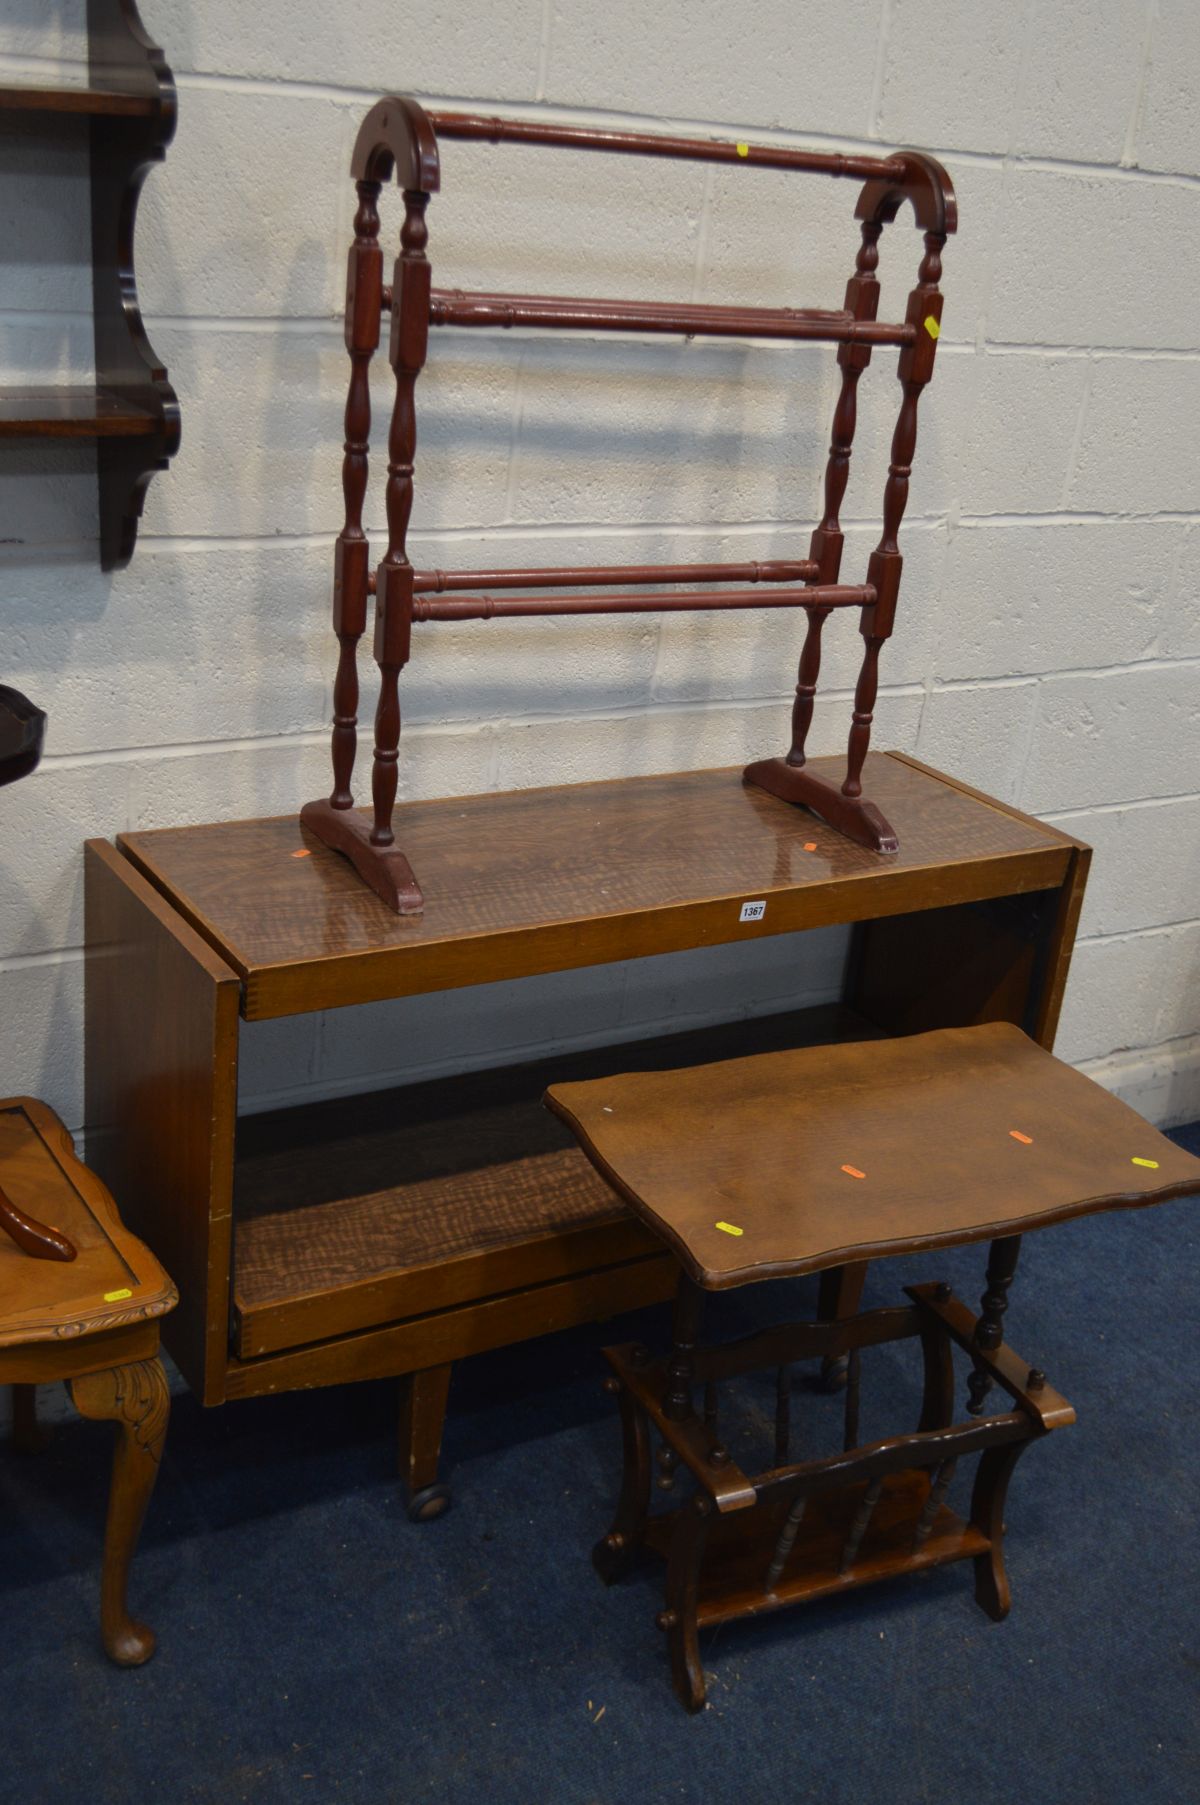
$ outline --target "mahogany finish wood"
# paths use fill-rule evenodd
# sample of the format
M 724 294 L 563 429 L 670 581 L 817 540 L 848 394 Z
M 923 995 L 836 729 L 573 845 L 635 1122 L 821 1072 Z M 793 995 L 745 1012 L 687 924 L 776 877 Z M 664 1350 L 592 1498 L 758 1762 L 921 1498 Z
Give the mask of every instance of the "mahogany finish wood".
M 675 1692 L 689 1712 L 704 1707 L 707 1683 L 698 1643 L 700 1630 L 966 1558 L 974 1560 L 976 1601 L 990 1617 L 1004 1618 L 1011 1603 L 1003 1556 L 1005 1495 L 1016 1459 L 1032 1442 L 1074 1421 L 1074 1411 L 1003 1343 L 976 1356 L 1017 1407 L 984 1420 L 954 1421 L 952 1401 L 939 1375 L 953 1371 L 953 1347 L 977 1347 L 976 1322 L 945 1286 L 910 1287 L 914 1308 L 876 1310 L 842 1324 L 788 1324 L 729 1346 L 703 1346 L 697 1350 L 698 1371 L 744 1372 L 774 1361 L 782 1345 L 796 1358 L 898 1343 L 919 1336 L 926 1353 L 927 1384 L 919 1429 L 790 1464 L 777 1462 L 754 1474 L 735 1464 L 693 1413 L 680 1416 L 672 1408 L 674 1357 L 650 1360 L 646 1349 L 628 1345 L 605 1350 L 621 1410 L 624 1457 L 621 1492 L 612 1528 L 593 1550 L 593 1563 L 607 1584 L 619 1579 L 648 1551 L 666 1560 L 665 1605 L 655 1622 L 667 1634 Z M 677 1508 L 652 1516 L 650 1433 L 661 1435 L 670 1460 L 691 1470 L 694 1494 Z M 981 1456 L 967 1521 L 945 1503 L 954 1468 L 972 1455 Z
M 80 120 L 79 143 L 85 145 L 90 187 L 95 385 L 0 390 L 0 437 L 87 439 L 96 443 L 101 569 L 122 568 L 132 556 L 146 489 L 155 471 L 165 469 L 180 440 L 179 406 L 163 365 L 148 341 L 138 304 L 134 262 L 134 236 L 139 190 L 149 168 L 162 161 L 176 125 L 176 98 L 173 78 L 160 50 L 145 32 L 134 0 L 87 0 L 89 83 L 87 87 L 8 86 L 0 90 L 0 119 L 7 129 L 61 135 L 71 119 Z
M 156 415 L 145 407 L 114 394 L 88 387 L 70 388 L 34 387 L 0 388 L 0 437 L 104 438 L 150 436 L 157 430 Z
M 1200 1191 L 1200 1159 L 1177 1147 L 1100 1086 L 1052 1057 L 1009 1023 L 990 1022 L 899 1039 L 780 1051 L 678 1071 L 552 1085 L 545 1101 L 576 1133 L 598 1170 L 677 1254 L 681 1269 L 671 1351 L 654 1362 L 642 1348 L 609 1349 L 621 1399 L 625 1470 L 614 1526 L 594 1551 L 601 1577 L 615 1579 L 645 1546 L 666 1557 L 666 1604 L 658 1623 L 668 1633 L 675 1690 L 690 1711 L 706 1700 L 699 1628 L 970 1554 L 975 1561 L 977 1602 L 997 1619 L 1011 1604 L 1002 1555 L 1006 1490 L 1018 1456 L 1031 1441 L 1074 1420 L 1069 1404 L 1003 1343 L 1003 1322 L 1024 1233 L 1097 1210 L 1144 1206 Z M 773 1328 L 716 1348 L 701 1339 L 704 1292 L 826 1269 L 848 1259 L 900 1254 L 991 1239 L 981 1314 L 973 1318 L 945 1284 L 908 1288 L 914 1308 Z M 925 1382 L 918 1430 L 859 1445 L 859 1391 L 862 1349 L 921 1337 Z M 792 1399 L 784 1377 L 795 1359 L 838 1351 L 850 1362 L 842 1450 L 787 1466 Z M 719 1436 L 716 1382 L 764 1366 L 778 1369 L 774 1464 L 756 1476 L 732 1461 Z M 653 1519 L 646 1442 L 652 1427 L 663 1438 L 665 1471 L 686 1465 L 697 1483 L 690 1501 Z M 980 1455 L 967 1524 L 945 1502 L 962 1459 Z M 969 1355 L 967 1418 L 954 1423 L 954 1348 Z M 985 1402 L 997 1385 L 1017 1408 L 985 1418 Z M 696 1383 L 704 1384 L 703 1421 L 693 1402 Z
M 904 180 L 908 170 L 906 152 L 889 158 L 803 151 L 787 147 L 756 145 L 727 140 L 698 139 L 667 135 L 431 110 L 426 116 L 437 137 L 582 149 L 666 158 L 725 163 L 736 166 L 763 167 L 880 180 Z
M 554 587 L 559 585 L 618 586 L 625 584 L 668 584 L 702 581 L 740 583 L 808 581 L 817 577 L 819 567 L 812 560 L 772 561 L 726 564 L 711 563 L 647 566 L 576 566 L 455 572 L 436 570 L 414 572 L 414 595 L 476 589 Z
M 930 1027 L 1003 1017 L 1052 1035 L 1047 988 L 1068 963 L 1074 915 L 1057 900 L 1087 865 L 1078 843 L 901 756 L 873 754 L 867 773 L 903 830 L 904 850 L 886 863 L 723 771 L 400 805 L 400 836 L 437 880 L 439 900 L 421 917 L 398 920 L 315 838 L 297 845 L 294 821 L 232 823 L 127 836 L 119 852 L 98 842 L 87 853 L 88 1120 L 98 1126 L 88 1151 L 119 1190 L 127 1220 L 157 1248 L 181 1282 L 184 1303 L 166 1324 L 171 1351 L 204 1402 L 436 1369 L 468 1354 L 665 1298 L 674 1287 L 673 1260 L 608 1190 L 562 1125 L 538 1103 L 548 1082 L 698 1062 L 871 1034 L 876 1016 L 894 1032 L 885 935 L 929 916 L 940 930 L 902 951 L 908 997 L 928 987 Z M 848 1008 L 789 1014 L 369 1096 L 243 1118 L 234 1137 L 239 1014 L 248 1020 L 837 923 L 860 923 L 844 986 Z M 823 1279 L 821 1314 L 839 1318 L 856 1309 L 861 1263 Z M 427 1386 L 403 1470 L 426 1475 L 433 1431 Z M 766 900 L 762 922 L 740 922 L 743 901 Z M 816 1356 L 838 1361 L 833 1341 Z
M 551 597 L 459 596 L 442 600 L 425 598 L 413 601 L 413 620 L 462 620 L 545 615 L 603 615 L 621 613 L 704 611 L 810 606 L 813 596 L 823 608 L 869 605 L 875 591 L 862 586 L 827 586 L 796 591 L 733 590 L 662 595 L 626 593 L 617 596 Z
M 1074 1420 L 1070 1405 L 1002 1342 L 1002 1326 L 1023 1233 L 1094 1210 L 1142 1206 L 1200 1190 L 1200 1160 L 1174 1145 L 1108 1092 L 1052 1057 L 1009 1023 L 987 1021 L 895 1040 L 782 1051 L 692 1069 L 552 1085 L 545 1101 L 573 1128 L 596 1167 L 675 1252 L 682 1266 L 672 1352 L 652 1363 L 644 1348 L 608 1349 L 621 1405 L 625 1468 L 614 1526 L 593 1552 L 601 1577 L 616 1579 L 645 1547 L 666 1558 L 666 1601 L 657 1623 L 668 1634 L 674 1690 L 690 1712 L 706 1702 L 699 1629 L 970 1555 L 980 1607 L 999 1620 L 1011 1606 L 1003 1552 L 1005 1494 L 1017 1459 L 1030 1442 Z M 973 1318 L 944 1285 L 909 1287 L 913 1308 L 769 1329 L 722 1348 L 701 1341 L 702 1293 L 817 1270 L 851 1259 L 973 1242 L 992 1239 L 980 1316 Z M 926 1380 L 918 1430 L 859 1446 L 861 1350 L 920 1336 Z M 837 1352 L 849 1359 L 843 1450 L 787 1466 L 792 1401 L 784 1377 L 794 1359 Z M 718 1438 L 716 1381 L 766 1366 L 779 1369 L 773 1466 L 754 1476 L 732 1461 Z M 653 1518 L 647 1444 L 651 1427 L 663 1438 L 665 1469 L 686 1465 L 697 1483 L 690 1501 Z M 979 1454 L 968 1523 L 945 1502 L 962 1459 Z M 954 1424 L 954 1347 L 970 1356 L 967 1420 Z M 986 1397 L 998 1384 L 1017 1408 L 985 1418 Z M 693 1408 L 694 1382 L 705 1384 L 704 1422 Z
M 817 1271 L 834 1264 L 994 1238 L 1101 1210 L 1153 1204 L 1200 1188 L 1200 1161 L 1156 1131 L 1117 1097 L 1040 1048 L 1011 1023 L 991 1023 L 886 1041 L 777 1052 L 676 1073 L 640 1073 L 549 1088 L 546 1101 L 572 1128 L 599 1171 L 678 1255 L 685 1271 L 708 1290 Z M 997 1344 L 1003 1299 L 993 1302 L 991 1286 L 982 1321 Z
M 540 327 L 544 329 L 618 331 L 709 337 L 743 337 L 846 344 L 912 346 L 918 329 L 910 323 L 860 322 L 844 311 L 806 309 L 728 307 L 706 304 L 637 302 L 432 289 L 429 306 L 429 325 L 465 327 Z
M 41 86 L 29 84 L 0 85 L 0 112 L 21 112 L 136 118 L 152 117 L 156 112 L 159 104 L 157 96 L 109 91 L 100 87 L 72 86 Z
M 745 781 L 811 810 L 836 831 L 878 853 L 896 854 L 896 833 L 877 805 L 863 795 L 863 771 L 872 725 L 881 648 L 893 630 L 902 564 L 898 542 L 916 439 L 917 402 L 932 372 L 941 316 L 940 251 L 958 223 L 953 187 L 941 166 L 918 151 L 867 157 L 425 110 L 411 98 L 388 96 L 376 103 L 361 126 L 350 165 L 360 197 L 347 284 L 346 337 L 352 368 L 346 416 L 345 517 L 335 562 L 334 629 L 339 642 L 332 743 L 333 792 L 302 810 L 303 823 L 324 844 L 347 857 L 361 878 L 396 914 L 418 915 L 426 902 L 407 847 L 400 852 L 393 827 L 401 727 L 399 677 L 412 651 L 412 624 L 524 616 L 660 612 L 794 606 L 806 608 L 809 626 L 801 659 L 791 747 L 786 759 L 758 760 L 745 769 Z M 837 343 L 843 374 L 825 483 L 825 511 L 795 591 L 656 594 L 634 590 L 608 598 L 467 596 L 431 601 L 429 593 L 472 587 L 468 573 L 413 573 L 405 548 L 413 491 L 416 436 L 415 382 L 426 358 L 431 325 L 732 336 Z M 842 309 L 776 308 L 476 292 L 431 286 L 425 210 L 440 186 L 437 136 L 698 160 L 866 178 L 856 206 L 862 241 Z M 857 382 L 876 345 L 898 346 L 902 399 L 883 504 L 883 532 L 863 585 L 838 584 L 842 539 L 838 518 L 854 433 Z M 806 766 L 804 748 L 819 671 L 821 632 L 832 607 L 857 605 L 865 645 L 841 785 Z M 397 379 L 387 467 L 388 550 L 372 578 L 362 520 L 370 414 L 366 383 L 381 308 L 391 314 L 390 359 Z M 357 650 L 371 593 L 376 596 L 375 656 L 380 672 L 369 830 L 351 811 L 357 699 Z M 878 321 L 877 242 L 907 200 L 924 235 L 924 254 L 902 323 Z M 497 588 L 731 579 L 719 566 L 639 568 L 623 573 L 582 567 L 494 573 Z M 405 217 L 392 285 L 382 285 L 376 198 L 393 174 L 404 195 Z
M 0 1100 L 0 1185 L 20 1210 L 44 1215 L 75 1251 L 70 1261 L 34 1259 L 0 1235 L 0 1381 L 17 1387 L 25 1446 L 31 1445 L 35 1423 L 31 1388 L 39 1383 L 66 1379 L 80 1414 L 114 1420 L 118 1427 L 103 1560 L 101 1626 L 105 1651 L 120 1665 L 140 1665 L 155 1651 L 154 1633 L 129 1615 L 126 1603 L 128 1571 L 157 1472 L 169 1411 L 169 1391 L 158 1355 L 159 1321 L 177 1303 L 175 1287 L 145 1246 L 124 1229 L 109 1193 L 77 1158 L 68 1132 L 48 1106 L 28 1097 Z

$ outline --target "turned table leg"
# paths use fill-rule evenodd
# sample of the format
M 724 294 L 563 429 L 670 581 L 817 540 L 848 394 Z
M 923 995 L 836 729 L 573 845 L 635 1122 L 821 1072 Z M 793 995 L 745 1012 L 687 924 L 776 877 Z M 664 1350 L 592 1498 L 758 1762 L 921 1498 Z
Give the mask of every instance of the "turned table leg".
M 411 1521 L 429 1521 L 445 1513 L 451 1501 L 450 1488 L 438 1482 L 438 1470 L 447 1401 L 453 1366 L 448 1363 L 405 1375 L 401 1380 L 401 1403 L 399 1433 L 399 1451 L 401 1474 L 407 1493 L 407 1511 Z
M 149 1659 L 157 1646 L 153 1630 L 129 1617 L 126 1601 L 129 1567 L 157 1475 L 169 1414 L 169 1390 L 160 1359 L 156 1357 L 71 1379 L 70 1390 L 76 1409 L 86 1418 L 114 1420 L 118 1426 L 105 1537 L 101 1603 L 101 1627 L 105 1650 L 115 1663 L 131 1667 Z

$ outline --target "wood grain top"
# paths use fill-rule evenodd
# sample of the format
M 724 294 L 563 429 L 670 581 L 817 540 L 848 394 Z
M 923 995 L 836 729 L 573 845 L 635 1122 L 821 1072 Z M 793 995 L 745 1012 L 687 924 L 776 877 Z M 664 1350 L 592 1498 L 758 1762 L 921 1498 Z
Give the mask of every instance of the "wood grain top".
M 256 1019 L 725 942 L 1053 886 L 1062 881 L 1074 841 L 897 754 L 871 755 L 866 788 L 900 832 L 900 853 L 885 857 L 850 843 L 808 813 L 742 784 L 735 768 L 404 804 L 396 813 L 396 834 L 427 896 L 422 917 L 397 918 L 360 881 L 348 863 L 287 817 L 124 834 L 118 846 L 242 977 L 244 1016 Z M 761 920 L 741 921 L 746 901 L 765 902 Z M 841 760 L 812 761 L 833 777 Z
M 19 1251 L 7 1235 L 0 1233 L 0 1347 L 69 1340 L 167 1314 L 177 1301 L 174 1285 L 149 1250 L 122 1226 L 109 1193 L 75 1155 L 72 1142 L 61 1122 L 47 1106 L 28 1097 L 0 1100 L 0 1185 L 18 1207 L 65 1234 L 78 1250 L 76 1259 L 68 1263 L 31 1258 Z
M 786 1050 L 675 1072 L 631 1072 L 613 1079 L 551 1086 L 545 1101 L 572 1126 L 598 1169 L 666 1240 L 698 1282 L 710 1290 L 815 1271 L 837 1264 L 1017 1233 L 1094 1211 L 1149 1204 L 1200 1190 L 1200 1160 L 1168 1141 L 1121 1101 L 1037 1046 L 1010 1023 L 991 1023 L 889 1040 Z

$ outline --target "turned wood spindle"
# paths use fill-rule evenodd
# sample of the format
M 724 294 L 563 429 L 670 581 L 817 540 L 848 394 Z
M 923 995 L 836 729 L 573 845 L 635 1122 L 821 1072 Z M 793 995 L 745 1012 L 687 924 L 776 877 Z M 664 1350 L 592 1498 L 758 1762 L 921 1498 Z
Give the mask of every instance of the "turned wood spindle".
M 816 583 L 832 583 L 838 581 L 843 543 L 839 512 L 845 495 L 856 422 L 858 380 L 870 360 L 870 345 L 842 344 L 837 357 L 843 374 L 833 420 L 824 487 L 824 514 L 811 539 L 810 557 L 817 565 Z M 815 693 L 820 675 L 822 630 L 831 610 L 815 607 L 807 610 L 807 628 L 801 656 L 792 720 L 792 744 L 786 762 L 800 768 L 805 762 L 805 746 L 812 719 Z M 846 284 L 845 308 L 857 320 L 875 320 L 880 287 L 874 273 L 879 261 L 878 243 L 883 223 L 869 219 L 863 223 L 855 273 Z
M 807 1495 L 802 1493 L 792 1503 L 780 1532 L 764 1584 L 764 1591 L 769 1594 L 773 1591 L 782 1573 L 795 1542 L 807 1504 Z
M 942 300 L 938 287 L 945 235 L 926 231 L 917 285 L 910 293 L 905 320 L 916 328 L 915 343 L 902 349 L 897 370 L 904 390 L 891 446 L 891 460 L 884 495 L 882 537 L 869 562 L 868 581 L 874 585 L 878 598 L 862 610 L 861 631 L 866 645 L 856 691 L 847 754 L 847 774 L 841 790 L 849 799 L 862 796 L 861 774 L 869 745 L 878 685 L 878 661 L 883 642 L 892 634 L 902 565 L 898 536 L 907 502 L 917 435 L 917 413 L 921 391 L 932 375 L 935 347 L 940 331 Z
M 379 341 L 383 254 L 378 243 L 380 182 L 361 179 L 356 185 L 359 203 L 354 222 L 355 237 L 348 255 L 345 340 L 352 366 L 344 419 L 345 434 L 342 479 L 346 520 L 336 543 L 333 624 L 340 648 L 333 692 L 332 764 L 334 784 L 329 805 L 346 811 L 354 806 L 350 787 L 356 754 L 359 689 L 357 662 L 358 645 L 367 623 L 369 545 L 361 520 L 368 478 L 371 412 L 368 368 Z
M 667 1371 L 667 1381 L 663 1403 L 663 1414 L 669 1421 L 685 1421 L 693 1415 L 692 1385 L 695 1351 L 703 1310 L 703 1291 L 690 1279 L 681 1272 L 675 1302 L 673 1325 L 673 1345 Z
M 1017 1266 L 1021 1243 L 1021 1236 L 1009 1236 L 996 1239 L 991 1243 L 986 1274 L 986 1289 L 981 1301 L 981 1310 L 972 1339 L 979 1349 L 990 1352 L 1000 1346 L 1003 1338 L 1003 1318 L 1007 1308 L 1008 1294 Z M 985 1400 L 992 1387 L 992 1378 L 981 1366 L 975 1365 L 968 1379 L 968 1413 L 974 1416 L 982 1415 Z
M 945 1499 L 956 1470 L 957 1462 L 956 1458 L 948 1458 L 939 1464 L 931 1482 L 930 1490 L 914 1530 L 913 1547 L 914 1554 L 919 1551 L 927 1539 L 937 1515 Z
M 424 215 L 430 197 L 422 191 L 404 190 L 405 216 L 394 273 L 389 356 L 397 379 L 390 431 L 386 507 L 389 537 L 387 551 L 376 575 L 375 658 L 380 670 L 380 692 L 375 721 L 375 746 L 372 785 L 374 820 L 369 842 L 380 848 L 393 845 L 392 817 L 398 778 L 398 749 L 401 725 L 398 678 L 409 656 L 412 617 L 413 571 L 405 549 L 412 504 L 416 437 L 415 384 L 426 357 L 429 319 L 430 266 L 424 254 L 428 236 Z
M 855 1348 L 850 1353 L 848 1359 L 844 1411 L 843 1450 L 849 1452 L 858 1446 L 859 1438 L 861 1376 L 861 1349 Z
M 877 1478 L 868 1485 L 848 1533 L 843 1549 L 839 1569 L 841 1576 L 847 1574 L 853 1566 L 864 1536 L 882 1492 L 882 1478 Z

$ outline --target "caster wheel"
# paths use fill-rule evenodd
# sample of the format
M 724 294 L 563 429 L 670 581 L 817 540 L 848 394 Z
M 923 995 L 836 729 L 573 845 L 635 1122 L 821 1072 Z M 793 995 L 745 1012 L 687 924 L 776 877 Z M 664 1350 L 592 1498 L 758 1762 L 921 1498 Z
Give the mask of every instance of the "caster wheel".
M 407 1514 L 411 1522 L 430 1522 L 446 1513 L 451 1503 L 451 1493 L 448 1487 L 442 1484 L 434 1484 L 419 1491 L 412 1495 L 407 1504 Z
M 848 1383 L 849 1355 L 828 1356 L 822 1361 L 821 1378 L 822 1389 L 828 1393 L 835 1393 L 844 1389 Z

